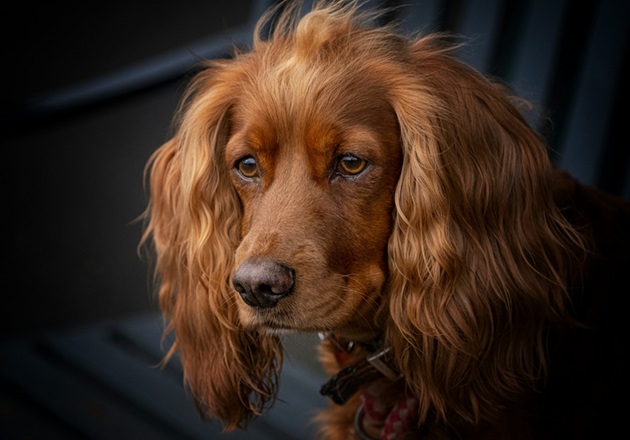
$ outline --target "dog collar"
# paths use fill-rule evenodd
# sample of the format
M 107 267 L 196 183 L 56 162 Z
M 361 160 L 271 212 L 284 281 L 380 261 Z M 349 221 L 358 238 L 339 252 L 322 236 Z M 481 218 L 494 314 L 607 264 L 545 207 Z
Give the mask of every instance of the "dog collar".
M 343 340 L 331 332 L 320 332 L 319 337 L 323 340 L 330 340 L 336 348 L 335 357 L 340 365 L 344 365 L 344 361 L 357 345 L 362 346 L 369 354 L 363 359 L 358 362 L 344 368 L 338 373 L 329 379 L 320 389 L 320 394 L 330 398 L 336 403 L 343 406 L 358 390 L 361 386 L 384 377 L 392 381 L 397 381 L 403 376 L 391 366 L 390 348 L 382 346 L 380 339 L 364 343 Z

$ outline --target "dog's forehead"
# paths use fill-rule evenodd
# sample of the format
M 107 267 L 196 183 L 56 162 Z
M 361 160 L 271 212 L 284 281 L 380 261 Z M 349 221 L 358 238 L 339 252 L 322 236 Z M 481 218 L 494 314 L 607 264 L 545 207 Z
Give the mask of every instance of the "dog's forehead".
M 370 152 L 375 155 L 380 150 L 379 146 L 382 141 L 378 132 L 374 126 L 369 126 L 356 121 L 352 123 L 340 123 L 334 120 L 312 117 L 305 123 L 287 121 L 287 124 L 268 124 L 258 120 L 253 120 L 249 123 L 236 130 L 229 143 L 231 149 L 236 156 L 252 152 L 261 157 L 267 156 L 275 159 L 290 156 L 297 152 L 304 153 L 313 162 L 327 163 L 335 155 L 346 152 L 360 150 L 364 153 Z
M 349 129 L 357 131 L 363 126 L 377 130 L 384 125 L 390 125 L 393 117 L 393 110 L 387 98 L 384 87 L 373 81 L 368 81 L 364 78 L 353 78 L 353 73 L 331 75 L 309 72 L 305 69 L 296 69 L 273 73 L 268 73 L 243 86 L 237 104 L 232 108 L 234 131 L 248 132 L 249 142 L 258 145 L 268 145 L 293 141 L 296 137 L 308 139 L 310 145 L 326 145 L 338 143 L 338 137 Z

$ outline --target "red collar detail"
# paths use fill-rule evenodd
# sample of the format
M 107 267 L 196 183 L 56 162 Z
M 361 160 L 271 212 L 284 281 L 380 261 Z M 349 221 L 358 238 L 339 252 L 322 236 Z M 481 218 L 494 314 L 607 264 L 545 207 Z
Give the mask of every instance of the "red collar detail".
M 364 431 L 364 425 L 366 421 L 371 421 L 377 424 L 384 424 L 378 440 L 396 440 L 401 438 L 417 425 L 419 403 L 418 399 L 414 397 L 404 396 L 390 406 L 384 406 L 382 402 L 374 396 L 362 389 L 361 394 L 361 405 L 358 409 L 355 419 L 355 430 L 358 436 L 363 440 L 368 440 L 372 438 Z

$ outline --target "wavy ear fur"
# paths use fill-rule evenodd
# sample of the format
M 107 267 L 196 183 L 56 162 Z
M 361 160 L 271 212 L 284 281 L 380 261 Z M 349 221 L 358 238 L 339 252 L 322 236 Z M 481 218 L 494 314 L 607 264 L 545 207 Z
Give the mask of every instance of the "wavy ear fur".
M 174 137 L 155 152 L 147 165 L 150 187 L 150 203 L 146 215 L 148 222 L 142 242 L 152 241 L 157 255 L 156 271 L 161 309 L 170 321 L 167 330 L 175 332 L 175 342 L 166 359 L 178 351 L 183 364 L 185 380 L 203 416 L 220 419 L 227 430 L 245 426 L 250 419 L 275 401 L 277 378 L 282 362 L 281 348 L 278 339 L 241 326 L 229 280 L 235 250 L 240 238 L 241 205 L 230 181 L 224 161 L 224 149 L 229 129 L 229 113 L 233 97 L 238 95 L 227 61 L 213 63 L 197 75 L 189 87 L 182 105 L 178 129 Z
M 395 223 L 389 244 L 391 300 L 387 339 L 414 395 L 421 400 L 421 423 L 430 415 L 441 419 L 452 412 L 470 421 L 489 420 L 498 409 L 488 402 L 509 401 L 510 397 L 534 387 L 545 374 L 545 327 L 564 318 L 568 308 L 565 254 L 578 243 L 577 235 L 555 206 L 552 197 L 552 169 L 544 144 L 522 119 L 503 88 L 453 58 L 443 36 L 433 35 L 418 40 L 410 46 L 410 69 L 398 79 L 391 98 L 400 123 L 404 155 L 403 168 L 395 196 Z

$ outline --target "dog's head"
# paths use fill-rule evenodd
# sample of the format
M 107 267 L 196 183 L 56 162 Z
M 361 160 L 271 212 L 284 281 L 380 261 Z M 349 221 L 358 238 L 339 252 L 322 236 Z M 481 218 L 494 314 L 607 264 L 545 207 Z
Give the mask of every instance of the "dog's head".
M 187 382 L 204 412 L 223 421 L 227 428 L 239 427 L 273 401 L 281 355 L 278 332 L 332 330 L 351 335 L 383 333 L 410 388 L 419 396 L 424 416 L 431 408 L 443 413 L 449 405 L 469 417 L 478 417 L 484 393 L 508 392 L 524 386 L 513 377 L 536 375 L 542 353 L 541 324 L 562 311 L 564 298 L 561 246 L 571 231 L 552 205 L 551 168 L 544 146 L 523 120 L 503 89 L 453 58 L 451 48 L 440 35 L 407 40 L 389 27 L 372 26 L 376 16 L 358 12 L 355 2 L 321 4 L 298 21 L 297 8 L 286 8 L 268 39 L 255 38 L 252 50 L 223 61 L 211 61 L 194 79 L 183 101 L 177 133 L 150 160 L 151 199 L 145 241 L 151 236 L 156 249 L 161 305 L 175 332 Z

